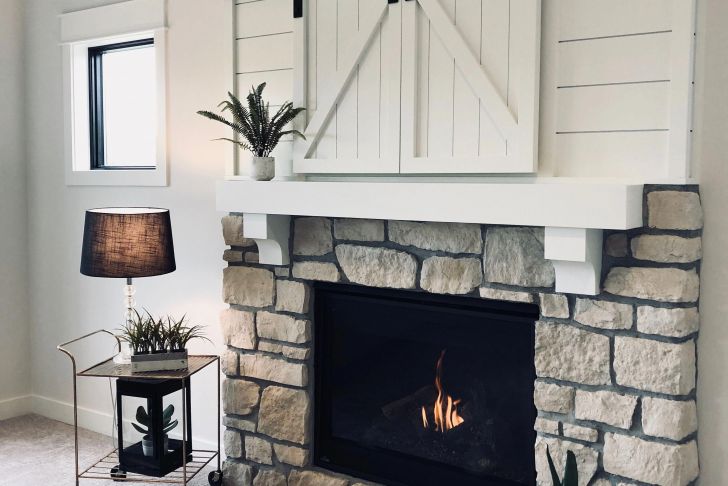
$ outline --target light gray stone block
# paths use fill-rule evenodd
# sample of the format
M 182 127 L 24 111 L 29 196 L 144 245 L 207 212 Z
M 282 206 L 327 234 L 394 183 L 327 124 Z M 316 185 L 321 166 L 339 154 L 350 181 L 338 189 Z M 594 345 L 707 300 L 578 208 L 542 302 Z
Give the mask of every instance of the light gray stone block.
M 304 467 L 309 463 L 310 457 L 310 452 L 308 449 L 276 443 L 273 446 L 277 458 L 280 462 L 298 467 Z
M 225 427 L 232 428 L 247 432 L 256 432 L 256 422 L 248 419 L 244 419 L 230 415 L 224 415 L 223 418 L 223 424 Z
M 223 253 L 223 260 L 230 263 L 239 262 L 243 262 L 243 252 L 238 250 L 225 249 Z
M 423 263 L 420 285 L 423 289 L 433 293 L 452 294 L 467 294 L 482 283 L 482 271 L 479 259 L 471 258 L 456 258 L 435 256 L 426 259 Z
M 333 250 L 333 241 L 331 227 L 331 223 L 329 219 L 316 217 L 295 218 L 294 228 L 293 251 L 294 255 L 317 256 L 325 255 L 329 253 Z
M 488 287 L 481 287 L 479 290 L 480 297 L 493 300 L 517 302 L 532 303 L 534 299 L 532 294 L 526 292 L 522 292 L 500 289 L 496 289 Z
M 257 342 L 257 337 L 255 331 L 254 313 L 250 312 L 233 309 L 224 309 L 220 315 L 220 320 L 224 342 L 227 345 L 242 349 L 255 349 Z
M 247 460 L 262 464 L 273 465 L 272 456 L 273 452 L 271 442 L 256 436 L 248 435 L 245 439 L 245 456 Z
M 384 241 L 385 237 L 384 225 L 384 221 L 380 220 L 360 219 L 334 219 L 334 235 L 336 239 L 343 240 L 358 241 L 379 242 Z
M 253 471 L 251 466 L 244 464 L 227 460 L 223 463 L 223 486 L 247 486 L 251 484 Z
M 316 281 L 336 282 L 340 281 L 340 276 L 339 271 L 335 264 L 326 262 L 311 262 L 295 262 L 293 266 L 293 276 L 300 279 Z
M 272 313 L 267 311 L 261 311 L 256 314 L 257 328 L 258 337 L 300 344 L 310 341 L 311 337 L 311 323 L 307 320 L 297 319 L 288 315 Z
M 574 408 L 574 399 L 575 391 L 572 387 L 536 381 L 534 391 L 534 402 L 537 409 L 543 411 L 567 414 L 571 412 Z
M 220 357 L 221 365 L 221 369 L 222 373 L 229 376 L 238 374 L 238 355 L 235 351 L 227 349 L 222 353 Z
M 631 305 L 601 300 L 578 298 L 576 302 L 574 320 L 582 324 L 593 327 L 604 329 L 631 329 L 633 322 L 633 309 Z
M 538 432 L 551 434 L 555 435 L 559 435 L 559 422 L 555 420 L 548 419 L 541 417 L 537 417 L 534 424 L 534 430 Z
M 547 377 L 591 385 L 610 384 L 609 364 L 610 346 L 609 337 L 558 324 L 539 322 L 536 326 L 535 361 L 536 370 L 538 377 Z
M 661 437 L 678 441 L 683 439 L 696 431 L 698 426 L 696 404 L 694 400 L 684 401 L 679 401 L 650 397 L 644 397 L 642 401 L 642 427 L 645 434 L 657 437 Z
M 626 233 L 614 233 L 607 237 L 604 246 L 604 251 L 607 255 L 619 258 L 628 256 L 628 239 Z
M 276 277 L 281 278 L 286 278 L 290 276 L 290 268 L 287 266 L 278 266 L 274 268 L 274 273 Z
M 642 235 L 632 239 L 631 243 L 632 253 L 634 257 L 638 259 L 666 263 L 687 263 L 696 261 L 702 259 L 702 242 L 700 237 L 690 238 L 685 238 L 673 235 Z
M 683 395 L 689 393 L 695 386 L 695 346 L 693 341 L 677 344 L 661 342 L 648 339 L 620 336 L 615 337 L 614 366 L 617 384 L 642 390 L 675 395 Z
M 541 315 L 545 317 L 560 318 L 569 318 L 569 306 L 567 296 L 560 294 L 553 294 L 541 293 L 539 295 L 539 299 Z
M 253 480 L 253 486 L 287 486 L 287 481 L 285 475 L 280 472 L 273 470 L 260 470 Z
M 259 263 L 259 253 L 257 252 L 246 252 L 244 255 L 244 261 L 247 263 Z
M 639 306 L 637 310 L 637 330 L 642 333 L 675 337 L 683 337 L 697 332 L 699 328 L 699 314 L 698 309 L 694 307 L 688 308 L 662 308 L 647 306 Z
M 275 439 L 283 440 L 304 445 L 309 442 L 309 428 L 311 417 L 311 403 L 307 392 L 303 390 L 296 390 L 274 386 L 269 386 L 263 392 L 261 400 L 259 415 L 258 432 L 269 436 Z
M 562 424 L 563 431 L 563 435 L 567 437 L 588 442 L 596 442 L 598 439 L 598 430 L 594 428 L 586 427 L 574 424 L 566 423 Z
M 485 280 L 490 282 L 529 287 L 551 287 L 554 283 L 554 269 L 550 261 L 544 259 L 544 235 L 543 228 L 499 227 L 492 227 L 487 229 L 484 259 Z
M 561 474 L 563 472 L 566 459 L 566 454 L 567 450 L 571 450 L 574 454 L 576 458 L 578 473 L 578 486 L 586 486 L 595 474 L 598 466 L 598 452 L 591 448 L 575 442 L 548 437 L 538 436 L 536 441 L 535 450 L 537 477 L 537 484 L 540 486 L 552 486 L 552 481 L 547 460 L 546 452 L 548 447 L 557 471 Z
M 293 281 L 281 280 L 276 280 L 276 310 L 297 313 L 307 313 L 309 309 L 310 291 L 309 286 L 303 283 Z
M 239 356 L 239 366 L 241 375 L 247 377 L 260 379 L 288 385 L 302 387 L 308 385 L 308 370 L 307 365 L 298 363 L 293 363 L 280 359 L 264 355 L 256 354 L 244 354 Z
M 288 358 L 299 360 L 305 360 L 310 357 L 311 351 L 309 348 L 303 348 L 285 345 L 281 343 L 275 343 L 264 341 L 260 341 L 258 349 L 260 351 L 278 354 L 282 355 Z
M 480 253 L 483 247 L 480 226 L 474 224 L 427 222 L 423 223 L 404 221 L 389 221 L 389 239 L 394 242 L 406 246 L 412 246 L 426 250 L 441 251 L 452 253 Z
M 225 244 L 229 246 L 236 246 L 243 247 L 255 245 L 254 239 L 248 239 L 243 237 L 243 217 L 239 215 L 227 215 L 222 217 L 221 222 Z
M 344 273 L 351 282 L 374 287 L 403 288 L 407 289 L 415 287 L 417 264 L 415 257 L 407 253 L 391 249 L 349 245 L 338 245 L 335 250 L 340 265 Z
M 684 230 L 696 230 L 702 228 L 703 224 L 703 215 L 699 195 L 693 192 L 669 191 L 654 191 L 649 193 L 647 197 L 648 211 L 648 225 L 654 228 Z
M 607 472 L 643 482 L 668 486 L 683 486 L 688 484 L 698 477 L 699 472 L 697 448 L 695 441 L 680 445 L 667 444 L 649 441 L 621 434 L 607 433 L 605 439 L 603 462 L 603 467 Z
M 243 443 L 241 435 L 238 431 L 230 429 L 225 429 L 223 438 L 224 450 L 227 457 L 234 458 L 238 459 L 242 457 L 243 447 Z
M 666 302 L 694 302 L 698 299 L 699 291 L 699 279 L 695 270 L 685 270 L 670 268 L 616 267 L 611 269 L 605 281 L 604 290 L 609 293 L 616 295 Z
M 596 391 L 577 390 L 575 400 L 575 418 L 582 420 L 589 420 L 608 424 L 617 427 L 625 429 L 630 429 L 637 403 L 637 397 L 632 395 L 627 395 L 604 390 Z
M 266 269 L 247 267 L 228 267 L 223 270 L 223 299 L 225 303 L 254 307 L 266 307 L 273 304 L 274 286 L 274 280 L 273 273 Z
M 254 407 L 258 405 L 260 393 L 260 388 L 258 384 L 249 381 L 236 379 L 224 379 L 222 386 L 223 409 L 226 414 L 247 415 L 251 413 Z
M 306 471 L 292 470 L 289 475 L 288 484 L 290 486 L 346 486 L 350 483 L 344 479 L 328 475 L 315 471 Z

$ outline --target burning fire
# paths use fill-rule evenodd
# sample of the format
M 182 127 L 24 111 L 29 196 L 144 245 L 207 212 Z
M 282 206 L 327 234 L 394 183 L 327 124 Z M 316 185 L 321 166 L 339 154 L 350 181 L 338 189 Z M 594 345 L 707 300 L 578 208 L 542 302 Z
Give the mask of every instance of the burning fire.
M 433 410 L 435 429 L 443 433 L 462 424 L 464 420 L 458 413 L 458 406 L 461 402 L 461 399 L 454 399 L 444 391 L 442 384 L 442 369 L 445 350 L 443 350 L 437 362 L 436 369 L 435 385 L 438 392 L 438 395 L 433 406 Z M 423 428 L 429 428 L 429 422 L 427 418 L 427 411 L 423 405 L 421 409 Z

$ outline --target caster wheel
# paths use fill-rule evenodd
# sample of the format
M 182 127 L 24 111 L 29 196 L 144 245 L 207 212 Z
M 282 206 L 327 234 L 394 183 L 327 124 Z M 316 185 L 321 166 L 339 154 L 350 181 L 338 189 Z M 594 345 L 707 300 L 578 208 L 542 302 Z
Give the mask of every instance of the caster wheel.
M 116 466 L 111 469 L 110 474 L 111 478 L 115 481 L 118 481 L 126 478 L 126 474 L 124 471 L 120 470 L 119 466 Z
M 211 486 L 221 486 L 222 484 L 223 475 L 221 471 L 211 471 L 208 475 L 208 481 L 210 485 Z

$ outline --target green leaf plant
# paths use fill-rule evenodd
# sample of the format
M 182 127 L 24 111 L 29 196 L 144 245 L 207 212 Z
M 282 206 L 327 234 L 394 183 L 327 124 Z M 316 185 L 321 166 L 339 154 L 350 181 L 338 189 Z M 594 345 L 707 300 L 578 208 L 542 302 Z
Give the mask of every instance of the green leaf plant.
M 145 407 L 139 406 L 136 413 L 136 421 L 139 423 L 132 422 L 132 426 L 139 432 L 146 436 L 151 436 L 151 419 Z M 174 406 L 170 404 L 163 410 L 162 430 L 164 435 L 166 435 L 178 425 L 178 420 L 171 421 L 174 413 Z
M 277 145 L 282 137 L 290 134 L 305 139 L 304 135 L 300 131 L 293 129 L 285 129 L 288 124 L 295 119 L 298 114 L 305 110 L 304 108 L 294 108 L 291 102 L 284 103 L 271 118 L 269 111 L 269 104 L 263 100 L 262 96 L 266 83 L 262 83 L 256 87 L 252 87 L 250 92 L 247 96 L 247 107 L 244 106 L 236 96 L 228 92 L 229 100 L 222 101 L 218 106 L 222 114 L 226 111 L 230 112 L 234 119 L 228 120 L 220 114 L 204 110 L 196 112 L 200 115 L 229 126 L 240 139 L 223 138 L 217 139 L 231 142 L 252 153 L 258 157 L 268 157 Z
M 547 458 L 550 471 L 552 478 L 553 486 L 578 486 L 578 475 L 576 459 L 574 453 L 570 450 L 567 451 L 567 455 L 563 477 L 563 479 L 560 479 L 553 462 L 548 446 L 547 447 Z
M 179 319 L 174 318 L 170 316 L 155 318 L 146 309 L 141 314 L 134 308 L 132 318 L 121 327 L 120 339 L 129 343 L 134 354 L 143 354 L 147 353 L 180 351 L 184 350 L 189 342 L 194 339 L 204 339 L 211 342 L 204 334 L 204 327 L 199 325 L 187 326 L 186 314 Z

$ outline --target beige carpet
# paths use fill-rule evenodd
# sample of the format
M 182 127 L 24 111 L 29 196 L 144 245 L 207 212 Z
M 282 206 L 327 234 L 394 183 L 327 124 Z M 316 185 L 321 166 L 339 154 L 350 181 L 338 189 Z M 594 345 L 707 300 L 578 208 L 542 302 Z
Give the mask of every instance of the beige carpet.
M 35 414 L 0 421 L 0 486 L 32 485 L 37 486 L 75 486 L 73 427 Z M 80 454 L 79 459 L 82 470 L 95 462 L 114 448 L 110 437 L 99 434 L 83 429 L 79 429 Z M 81 479 L 80 486 L 132 485 L 141 484 L 133 482 L 114 482 L 110 480 L 101 480 Z M 188 484 L 195 486 L 208 486 L 207 473 L 213 469 L 208 467 Z

